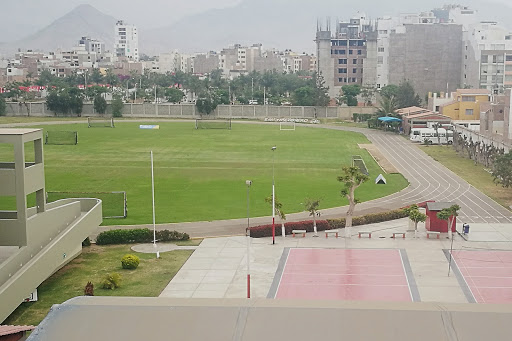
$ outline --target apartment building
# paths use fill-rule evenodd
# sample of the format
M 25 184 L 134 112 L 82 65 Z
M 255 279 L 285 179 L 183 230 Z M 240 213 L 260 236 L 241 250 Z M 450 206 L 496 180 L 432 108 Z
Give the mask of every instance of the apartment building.
M 115 26 L 115 35 L 114 33 L 115 40 L 114 49 L 117 57 L 124 57 L 129 60 L 136 62 L 140 61 L 139 60 L 138 35 L 137 27 L 134 25 L 125 23 L 123 20 L 118 20 Z
M 485 89 L 459 89 L 446 98 L 442 98 L 438 101 L 436 96 L 430 97 L 428 103 L 429 109 L 449 117 L 453 120 L 460 121 L 475 120 L 479 120 L 481 111 L 488 106 L 491 94 L 489 90 Z
M 374 31 L 374 23 L 363 14 L 359 14 L 346 22 L 336 22 L 336 32 L 331 35 L 330 22 L 324 31 L 321 27 L 317 27 L 316 39 L 317 51 L 317 70 L 324 78 L 325 83 L 329 88 L 329 94 L 332 98 L 338 96 L 343 85 L 347 85 L 354 84 L 363 85 L 363 71 L 364 61 L 367 56 L 367 36 Z

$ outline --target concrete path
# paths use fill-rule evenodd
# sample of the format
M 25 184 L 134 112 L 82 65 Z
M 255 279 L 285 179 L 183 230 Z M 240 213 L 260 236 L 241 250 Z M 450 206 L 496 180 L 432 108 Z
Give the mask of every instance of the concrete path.
M 420 300 L 426 302 L 447 302 L 468 303 L 467 293 L 453 272 L 448 277 L 448 261 L 444 250 L 450 250 L 450 241 L 445 233 L 441 239 L 426 239 L 424 227 L 420 226 L 417 240 L 414 236 L 414 232 L 408 232 L 405 239 L 400 238 L 394 239 L 390 238 L 393 231 L 405 231 L 409 228 L 407 218 L 393 221 L 363 226 L 360 230 L 373 231 L 372 238 L 326 238 L 320 233 L 320 238 L 314 238 L 310 232 L 305 238 L 287 236 L 276 238 L 276 245 L 271 245 L 271 238 L 252 239 L 250 251 L 251 283 L 251 297 L 267 297 L 269 293 L 284 250 L 292 247 L 307 248 L 366 248 L 405 249 L 419 293 Z M 231 237 L 205 239 L 159 296 L 163 297 L 246 298 L 247 238 L 239 236 Z M 489 249 L 512 250 L 512 243 L 488 242 L 469 242 L 457 235 L 454 239 L 454 249 Z M 353 228 L 353 233 L 357 234 L 357 228 Z

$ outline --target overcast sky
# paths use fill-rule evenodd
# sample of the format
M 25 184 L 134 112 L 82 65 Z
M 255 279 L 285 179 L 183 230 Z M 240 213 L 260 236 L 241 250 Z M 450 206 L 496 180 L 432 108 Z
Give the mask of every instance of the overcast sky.
M 221 8 L 235 5 L 243 0 L 0 0 L 0 12 L 2 16 L 0 23 L 0 42 L 16 40 L 37 31 L 68 12 L 80 4 L 87 3 L 101 11 L 118 19 L 123 19 L 135 24 L 141 28 L 150 28 L 166 26 L 172 22 L 189 14 L 200 12 L 213 8 Z M 451 0 L 442 1 L 432 0 L 426 0 L 422 3 L 418 1 L 418 7 L 423 7 L 432 2 L 447 3 L 458 2 Z M 472 0 L 468 2 L 499 2 L 512 6 L 512 0 Z M 387 0 L 391 10 L 393 7 L 393 0 Z M 291 6 L 288 15 L 292 14 L 294 6 Z M 292 5 L 294 0 L 289 0 Z M 353 5 L 357 7 L 357 1 Z M 357 8 L 352 9 L 357 12 Z

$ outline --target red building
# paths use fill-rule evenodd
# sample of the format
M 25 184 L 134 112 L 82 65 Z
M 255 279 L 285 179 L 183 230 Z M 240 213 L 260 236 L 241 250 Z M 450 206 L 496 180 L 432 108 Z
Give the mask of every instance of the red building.
M 430 231 L 434 231 L 446 233 L 448 232 L 448 225 L 447 221 L 439 219 L 436 214 L 443 209 L 448 208 L 456 204 L 451 202 L 426 202 L 426 212 L 427 218 L 425 224 L 426 230 Z M 451 231 L 456 233 L 456 217 L 451 216 L 452 224 Z

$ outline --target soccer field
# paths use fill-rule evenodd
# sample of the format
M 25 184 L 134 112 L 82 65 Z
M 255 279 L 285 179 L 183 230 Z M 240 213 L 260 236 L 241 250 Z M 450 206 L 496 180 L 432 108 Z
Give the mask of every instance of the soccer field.
M 284 213 L 304 211 L 303 202 L 306 197 L 321 198 L 321 209 L 348 204 L 340 195 L 341 184 L 336 179 L 343 166 L 350 165 L 352 155 L 361 155 L 367 165 L 371 179 L 356 191 L 356 195 L 362 202 L 390 194 L 407 187 L 407 181 L 399 174 L 386 174 L 387 185 L 375 185 L 373 180 L 383 171 L 366 151 L 358 148 L 357 143 L 370 143 L 361 133 L 309 128 L 298 125 L 295 131 L 280 131 L 278 125 L 233 123 L 232 130 L 194 130 L 195 122 L 158 122 L 160 130 L 139 129 L 139 123 L 118 121 L 115 128 L 87 128 L 87 124 L 41 126 L 44 130 L 78 131 L 78 145 L 44 145 L 46 191 L 94 192 L 127 191 L 128 215 L 126 219 L 105 219 L 103 225 L 152 223 L 150 149 L 154 154 L 155 195 L 157 223 L 213 220 L 246 217 L 246 190 L 245 179 L 254 181 L 250 189 L 250 213 L 252 217 L 271 215 L 271 208 L 263 199 L 271 194 L 273 156 L 275 169 L 276 198 L 282 202 Z M 5 145 L 0 145 L 0 161 L 10 161 L 11 155 Z M 273 155 L 271 149 L 275 144 L 277 148 Z

